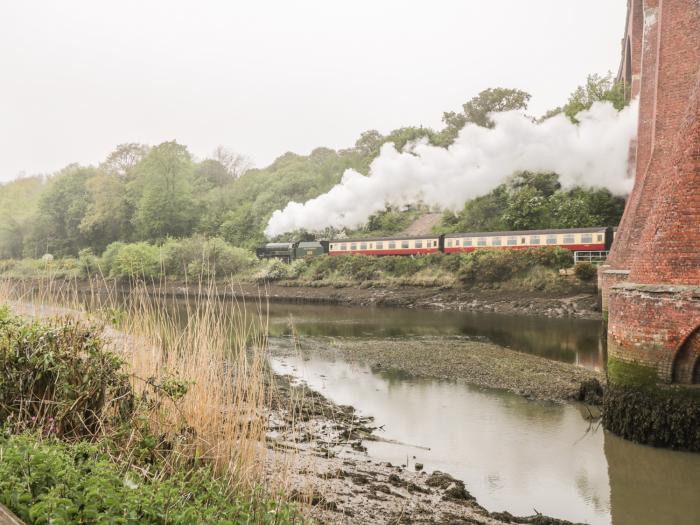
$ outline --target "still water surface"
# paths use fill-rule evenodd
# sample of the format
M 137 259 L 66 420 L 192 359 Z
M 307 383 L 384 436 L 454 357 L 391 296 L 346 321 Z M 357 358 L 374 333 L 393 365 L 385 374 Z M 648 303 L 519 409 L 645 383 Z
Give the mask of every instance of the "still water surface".
M 615 525 L 700 524 L 700 455 L 655 449 L 629 443 L 603 431 L 597 422 L 586 421 L 587 412 L 582 406 L 534 402 L 512 394 L 454 382 L 418 379 L 399 373 L 351 364 L 331 354 L 317 353 L 272 359 L 275 371 L 296 375 L 337 403 L 354 405 L 361 414 L 374 416 L 378 425 L 384 425 L 383 437 L 409 445 L 367 442 L 369 455 L 396 464 L 423 462 L 427 471 L 444 470 L 464 480 L 471 493 L 489 510 L 504 510 L 527 516 L 537 511 L 578 522 Z M 302 336 L 371 337 L 407 337 L 425 335 L 477 338 L 546 357 L 596 368 L 602 367 L 605 359 L 600 343 L 601 325 L 595 321 L 553 320 L 483 314 L 344 308 L 277 304 L 270 307 L 271 335 L 278 337 L 291 333 L 292 327 Z
M 446 312 L 427 310 L 412 310 L 306 305 L 270 304 L 269 309 L 270 331 L 272 336 L 290 335 L 293 330 L 301 336 L 367 337 L 405 337 L 428 336 L 460 337 L 493 342 L 498 345 L 552 359 L 595 369 L 603 369 L 605 362 L 605 352 L 602 337 L 602 325 L 599 321 L 574 319 L 554 319 L 474 312 Z

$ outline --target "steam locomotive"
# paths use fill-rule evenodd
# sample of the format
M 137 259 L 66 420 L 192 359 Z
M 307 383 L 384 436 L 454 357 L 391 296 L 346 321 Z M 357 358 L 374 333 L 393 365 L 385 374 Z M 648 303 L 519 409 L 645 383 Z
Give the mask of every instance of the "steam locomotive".
M 325 255 L 334 256 L 352 254 L 359 254 L 375 256 L 400 255 L 417 255 L 441 252 L 447 253 L 470 252 L 479 249 L 522 249 L 546 246 L 555 246 L 576 252 L 580 251 L 601 252 L 609 250 L 613 240 L 614 228 L 604 227 L 585 228 L 459 233 L 436 235 L 359 238 L 355 239 L 336 239 L 325 241 L 269 243 L 257 249 L 256 253 L 259 258 L 277 258 L 289 262 L 301 258 Z

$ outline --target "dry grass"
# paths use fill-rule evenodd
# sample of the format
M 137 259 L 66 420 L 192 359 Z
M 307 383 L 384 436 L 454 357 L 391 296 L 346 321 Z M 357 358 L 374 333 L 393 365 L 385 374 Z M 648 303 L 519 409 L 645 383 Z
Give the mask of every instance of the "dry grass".
M 74 281 L 48 279 L 28 282 L 0 281 L 0 300 L 31 304 L 33 314 L 46 316 L 64 313 L 65 308 L 109 321 L 113 325 L 105 327 L 105 336 L 126 361 L 133 388 L 141 401 L 140 417 L 147 420 L 148 431 L 169 446 L 167 462 L 182 464 L 205 462 L 212 465 L 218 475 L 228 480 L 234 488 L 243 489 L 269 483 L 270 450 L 265 445 L 274 383 L 267 365 L 267 313 L 264 301 L 260 300 L 254 306 L 222 300 L 214 282 L 204 282 L 180 299 L 173 301 L 165 281 L 147 286 L 135 282 L 124 292 L 118 290 L 113 282 L 99 278 L 89 287 L 80 289 Z M 291 461 L 287 454 L 279 454 L 273 468 L 275 486 L 269 489 L 275 493 L 286 488 L 286 470 Z M 125 455 L 133 454 L 142 434 L 136 422 L 122 447 Z M 288 403 L 304 402 L 296 399 Z

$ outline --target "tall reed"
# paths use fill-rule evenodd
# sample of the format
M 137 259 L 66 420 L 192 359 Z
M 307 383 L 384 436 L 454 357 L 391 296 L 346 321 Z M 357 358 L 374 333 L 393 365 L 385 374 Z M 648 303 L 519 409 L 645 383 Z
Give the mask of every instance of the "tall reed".
M 30 304 L 36 314 L 62 313 L 64 308 L 83 311 L 83 315 L 100 316 L 111 319 L 114 325 L 104 328 L 108 340 L 126 361 L 134 390 L 145 408 L 139 413 L 146 422 L 150 433 L 170 446 L 169 461 L 181 463 L 205 462 L 213 466 L 217 475 L 224 477 L 235 487 L 253 487 L 262 481 L 267 449 L 265 442 L 273 382 L 266 364 L 267 340 L 267 309 L 262 300 L 253 305 L 222 299 L 225 291 L 234 292 L 235 284 L 224 285 L 229 290 L 221 290 L 213 280 L 204 279 L 183 291 L 170 289 L 166 279 L 146 284 L 138 279 L 121 288 L 113 281 L 95 275 L 88 283 L 62 280 L 45 279 L 28 282 L 0 281 L 0 301 L 12 301 Z M 136 423 L 124 446 L 125 451 L 133 450 L 133 443 L 142 437 Z

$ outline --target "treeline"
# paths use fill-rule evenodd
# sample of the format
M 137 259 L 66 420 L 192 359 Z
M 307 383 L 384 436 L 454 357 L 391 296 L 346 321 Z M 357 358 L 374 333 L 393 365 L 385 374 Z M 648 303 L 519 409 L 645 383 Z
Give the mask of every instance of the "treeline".
M 495 231 L 608 226 L 614 226 L 618 224 L 624 210 L 625 200 L 621 197 L 613 195 L 609 190 L 601 188 L 583 188 L 579 187 L 563 191 L 555 173 L 532 173 L 524 172 L 515 175 L 506 183 L 502 184 L 487 194 L 468 201 L 460 212 L 456 213 L 449 211 L 444 212 L 439 228 L 441 232 Z
M 184 145 L 169 141 L 153 147 L 133 143 L 120 145 L 98 166 L 71 165 L 48 177 L 25 177 L 0 186 L 0 255 L 2 259 L 27 257 L 36 258 L 48 253 L 57 257 L 74 256 L 86 248 L 99 255 L 113 242 L 146 242 L 160 244 L 169 239 L 200 235 L 220 238 L 233 245 L 248 248 L 264 242 L 263 230 L 273 211 L 293 200 L 302 202 L 326 192 L 339 182 L 345 169 L 351 168 L 366 174 L 384 142 L 392 142 L 399 148 L 418 138 L 446 148 L 452 143 L 462 127 L 468 123 L 491 127 L 488 112 L 526 108 L 531 95 L 519 89 L 487 89 L 466 103 L 460 111 L 443 114 L 444 129 L 438 131 L 422 127 L 402 127 L 384 136 L 373 129 L 362 134 L 353 147 L 339 151 L 318 147 L 308 157 L 286 152 L 265 169 L 250 169 L 245 158 L 220 147 L 211 158 L 196 160 Z M 565 192 L 557 187 L 556 176 L 524 174 L 486 196 L 470 201 L 459 214 L 446 214 L 444 229 L 492 229 L 617 224 L 623 202 L 604 191 L 580 188 Z M 590 76 L 586 84 L 575 91 L 565 106 L 549 112 L 545 118 L 564 111 L 573 121 L 577 113 L 597 100 L 611 100 L 619 110 L 624 104 L 623 91 L 608 77 Z M 394 233 L 403 229 L 423 211 L 418 202 L 407 209 L 388 209 L 370 218 L 362 232 Z M 293 232 L 286 237 L 309 237 L 305 232 Z

